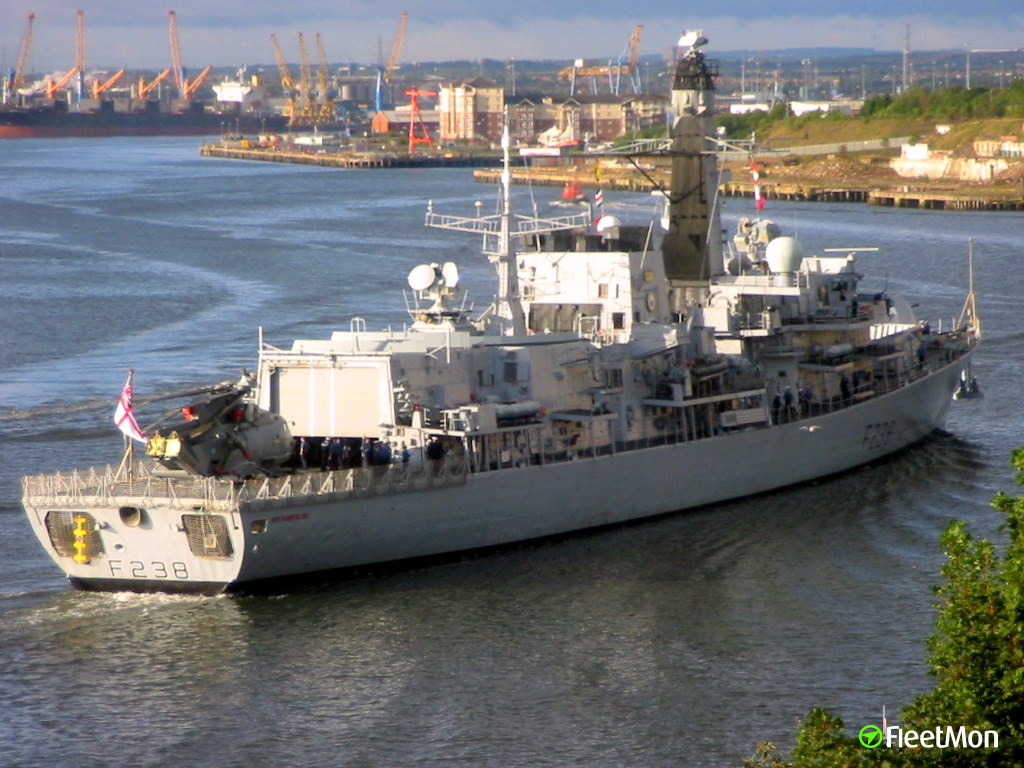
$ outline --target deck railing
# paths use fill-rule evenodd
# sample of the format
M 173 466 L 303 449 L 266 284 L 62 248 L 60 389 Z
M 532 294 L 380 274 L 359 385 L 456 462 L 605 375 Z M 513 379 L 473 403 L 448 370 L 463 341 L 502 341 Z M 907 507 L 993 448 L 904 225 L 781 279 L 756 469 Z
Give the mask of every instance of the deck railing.
M 426 490 L 466 483 L 467 465 L 461 457 L 448 457 L 443 460 L 318 472 L 303 472 L 290 475 L 235 480 L 219 477 L 181 476 L 170 477 L 154 472 L 145 464 L 138 463 L 118 469 L 109 466 L 23 477 L 23 499 L 32 506 L 93 507 L 158 505 L 181 509 L 230 511 L 245 503 L 255 506 L 272 506 L 290 499 L 320 497 L 342 500 Z

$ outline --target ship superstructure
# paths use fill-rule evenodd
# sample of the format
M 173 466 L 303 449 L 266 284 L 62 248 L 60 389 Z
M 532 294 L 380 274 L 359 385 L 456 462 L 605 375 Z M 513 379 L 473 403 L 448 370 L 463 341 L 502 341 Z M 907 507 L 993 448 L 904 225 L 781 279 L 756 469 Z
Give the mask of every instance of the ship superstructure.
M 481 235 L 498 276 L 494 301 L 481 315 L 471 315 L 454 261 L 418 265 L 408 276 L 410 322 L 400 330 L 370 331 L 359 317 L 326 338 L 296 340 L 286 348 L 261 341 L 255 382 L 216 391 L 187 406 L 186 419 L 164 424 L 148 441 L 148 462 L 126 461 L 122 468 L 25 478 L 24 504 L 40 541 L 77 587 L 108 589 L 221 591 L 269 579 L 498 545 L 690 508 L 814 479 L 878 458 L 919 440 L 941 425 L 979 333 L 972 315 L 951 331 L 936 334 L 915 319 L 908 303 L 894 295 L 860 291 L 855 248 L 811 256 L 770 222 L 742 220 L 728 250 L 718 241 L 717 170 L 706 140 L 715 69 L 700 50 L 707 40 L 694 31 L 681 38 L 674 85 L 673 179 L 662 218 L 637 226 L 605 216 L 592 228 L 586 215 L 539 218 L 514 215 L 505 170 L 500 213 L 490 217 L 465 217 L 428 210 L 427 224 Z

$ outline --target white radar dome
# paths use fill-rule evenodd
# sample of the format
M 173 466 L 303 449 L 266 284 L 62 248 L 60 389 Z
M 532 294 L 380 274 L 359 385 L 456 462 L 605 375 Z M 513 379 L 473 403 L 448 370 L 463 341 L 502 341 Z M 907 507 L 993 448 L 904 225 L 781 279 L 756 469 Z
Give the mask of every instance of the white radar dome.
M 410 286 L 413 290 L 422 291 L 429 289 L 434 283 L 436 279 L 436 273 L 434 267 L 428 264 L 421 264 L 412 269 L 409 274 L 407 279 Z
M 596 229 L 598 233 L 602 233 L 608 229 L 621 226 L 621 222 L 618 217 L 611 215 L 606 215 L 599 218 L 596 225 Z
M 765 251 L 765 258 L 772 273 L 789 273 L 798 271 L 804 256 L 804 249 L 795 237 L 783 236 L 772 239 L 768 244 Z

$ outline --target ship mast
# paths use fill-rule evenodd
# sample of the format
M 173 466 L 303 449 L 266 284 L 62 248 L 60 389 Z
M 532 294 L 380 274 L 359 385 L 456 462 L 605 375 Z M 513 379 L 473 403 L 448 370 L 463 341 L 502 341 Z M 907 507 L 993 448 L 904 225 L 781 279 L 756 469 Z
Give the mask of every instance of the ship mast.
M 584 229 L 589 226 L 591 216 L 587 213 L 545 218 L 525 216 L 513 213 L 511 197 L 511 138 L 507 119 L 502 134 L 503 168 L 500 178 L 499 213 L 479 218 L 434 213 L 432 200 L 426 214 L 426 225 L 432 227 L 484 235 L 483 251 L 491 262 L 496 265 L 498 284 L 494 303 L 484 313 L 480 320 L 486 319 L 488 332 L 503 335 L 523 335 L 528 331 L 519 289 L 516 254 L 517 238 L 534 237 L 559 230 Z
M 661 242 L 666 273 L 673 286 L 683 290 L 688 303 L 706 297 L 708 279 L 724 271 L 720 239 L 719 211 L 713 201 L 718 184 L 716 157 L 707 144 L 714 102 L 714 79 L 718 71 L 699 49 L 708 42 L 699 30 L 686 30 L 679 39 L 672 93 L 672 110 L 675 116 L 671 139 L 672 174 L 668 210 L 668 231 Z
M 498 332 L 502 334 L 522 335 L 526 333 L 526 323 L 519 292 L 517 268 L 512 238 L 511 170 L 510 153 L 511 142 L 508 121 L 504 123 L 501 144 L 503 155 L 503 165 L 500 182 L 501 188 L 501 205 L 500 230 L 498 248 L 491 258 L 496 264 L 498 276 L 498 287 L 495 316 L 498 321 Z

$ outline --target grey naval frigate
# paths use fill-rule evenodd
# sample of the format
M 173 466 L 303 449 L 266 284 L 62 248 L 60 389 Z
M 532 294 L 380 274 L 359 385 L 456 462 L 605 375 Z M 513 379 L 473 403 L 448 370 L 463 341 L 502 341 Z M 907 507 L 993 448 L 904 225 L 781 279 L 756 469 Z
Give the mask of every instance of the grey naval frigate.
M 722 243 L 716 194 L 719 178 L 709 136 L 716 70 L 698 33 L 686 33 L 676 53 L 672 96 L 671 181 L 663 214 L 640 226 L 582 214 L 537 219 L 511 211 L 508 162 L 501 179 L 499 212 L 492 216 L 458 216 L 427 209 L 427 225 L 481 235 L 498 276 L 494 303 L 479 316 L 468 313 L 456 264 L 444 258 L 418 266 L 408 276 L 410 323 L 401 330 L 372 331 L 359 319 L 323 338 L 298 340 L 284 348 L 260 339 L 255 373 L 205 392 L 149 433 L 143 458 L 128 450 L 120 467 L 90 468 L 23 478 L 23 505 L 41 544 L 75 587 L 102 590 L 222 592 L 312 573 L 492 547 L 713 504 L 837 473 L 898 451 L 940 428 L 981 333 L 970 295 L 957 327 L 932 331 L 897 294 L 860 291 L 856 249 L 834 249 L 814 256 L 768 221 L 742 219 L 733 238 Z

